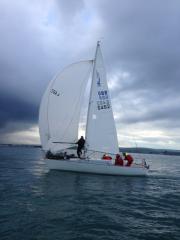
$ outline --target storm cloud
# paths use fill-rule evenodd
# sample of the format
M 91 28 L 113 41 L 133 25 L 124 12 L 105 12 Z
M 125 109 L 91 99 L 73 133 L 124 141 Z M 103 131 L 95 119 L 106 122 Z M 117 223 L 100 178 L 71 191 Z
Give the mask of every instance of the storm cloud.
M 0 142 L 39 143 L 38 132 L 38 110 L 41 98 L 48 83 L 56 72 L 65 66 L 75 61 L 86 59 L 92 59 L 94 53 L 97 40 L 102 40 L 102 48 L 107 71 L 108 81 L 111 92 L 113 108 L 118 132 L 120 146 L 132 146 L 134 139 L 139 146 L 169 148 L 179 148 L 180 141 L 179 137 L 180 123 L 180 99 L 179 95 L 180 87 L 180 30 L 179 26 L 180 18 L 180 2 L 176 0 L 145 1 L 141 0 L 112 0 L 90 1 L 86 0 L 70 1 L 47 0 L 43 1 L 20 1 L 1 0 L 0 5 L 0 31 L 1 35 L 0 50 Z

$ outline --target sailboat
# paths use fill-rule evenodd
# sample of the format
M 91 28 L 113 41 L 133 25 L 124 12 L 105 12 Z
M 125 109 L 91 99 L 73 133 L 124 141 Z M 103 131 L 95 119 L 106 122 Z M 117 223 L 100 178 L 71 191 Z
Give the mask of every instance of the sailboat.
M 110 96 L 106 78 L 106 74 L 101 51 L 100 42 L 98 41 L 96 49 L 95 58 L 92 60 L 76 62 L 68 66 L 53 78 L 49 84 L 43 96 L 40 107 L 39 118 L 39 129 L 42 148 L 46 154 L 45 161 L 49 169 L 90 173 L 110 175 L 146 176 L 148 170 L 145 164 L 136 164 L 134 163 L 130 166 L 119 166 L 115 164 L 115 156 L 119 151 L 117 135 Z M 85 139 L 85 150 L 82 158 L 78 158 L 73 152 L 73 148 L 78 138 L 78 132 L 81 110 L 84 99 L 84 95 L 87 85 L 89 79 L 91 79 L 91 83 L 88 106 Z M 104 153 L 110 155 L 112 159 L 107 161 L 101 158 Z M 58 157 L 50 157 L 48 156 L 60 156 Z M 71 152 L 68 156 L 67 154 Z

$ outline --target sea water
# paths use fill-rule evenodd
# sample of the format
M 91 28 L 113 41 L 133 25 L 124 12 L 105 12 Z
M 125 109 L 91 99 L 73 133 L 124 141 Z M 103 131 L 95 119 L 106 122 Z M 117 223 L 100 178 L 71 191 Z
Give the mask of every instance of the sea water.
M 58 239 L 63 240 L 80 239 L 85 240 L 134 239 L 132 240 L 141 239 L 180 240 L 180 157 L 174 156 L 152 155 L 141 155 L 137 157 L 144 157 L 151 166 L 151 170 L 148 177 L 132 177 L 110 176 L 54 171 L 48 172 L 42 157 L 41 150 L 36 148 L 14 147 L 0 147 L 0 239 L 23 240 L 41 240 Z

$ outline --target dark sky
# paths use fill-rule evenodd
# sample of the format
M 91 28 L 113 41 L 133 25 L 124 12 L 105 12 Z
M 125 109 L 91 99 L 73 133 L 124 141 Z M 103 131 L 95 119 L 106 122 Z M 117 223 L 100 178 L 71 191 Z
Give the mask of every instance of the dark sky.
M 20 1 L 1 0 L 0 5 L 0 85 L 0 143 L 39 143 L 38 126 L 38 111 L 41 98 L 48 83 L 56 72 L 65 66 L 75 61 L 93 58 L 97 40 L 102 40 L 102 49 L 107 70 L 108 80 L 111 93 L 120 146 L 134 146 L 164 148 L 172 148 L 179 149 L 180 143 L 180 35 L 180 0 L 153 0 L 149 1 L 139 0 L 85 0 L 68 1 L 62 0 L 46 0 L 32 1 L 28 0 Z

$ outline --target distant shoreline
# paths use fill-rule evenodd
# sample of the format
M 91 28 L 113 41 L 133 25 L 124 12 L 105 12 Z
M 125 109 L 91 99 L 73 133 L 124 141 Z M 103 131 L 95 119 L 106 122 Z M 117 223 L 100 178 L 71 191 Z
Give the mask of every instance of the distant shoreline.
M 138 147 L 136 148 L 131 148 L 119 147 L 120 152 L 136 153 L 147 154 L 155 154 L 176 156 L 180 156 L 180 150 L 166 149 L 158 149 Z M 0 148 L 2 146 L 13 147 L 17 147 L 34 148 L 41 148 L 41 145 L 36 145 L 20 144 L 0 144 Z
M 25 144 L 0 144 L 0 148 L 1 146 L 14 147 L 22 147 L 35 148 L 41 148 L 41 145 L 37 145 Z
M 147 154 L 157 154 L 161 155 L 180 156 L 180 150 L 166 149 L 161 149 L 145 148 L 139 148 L 141 147 L 133 148 L 126 148 L 120 147 L 119 150 L 120 148 L 120 152 L 138 153 Z

